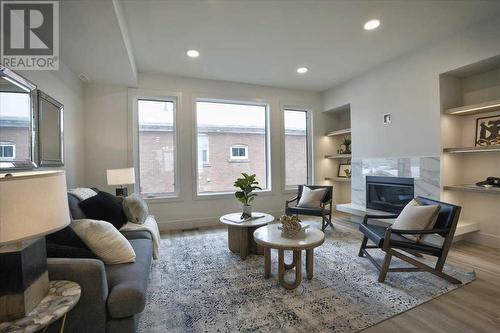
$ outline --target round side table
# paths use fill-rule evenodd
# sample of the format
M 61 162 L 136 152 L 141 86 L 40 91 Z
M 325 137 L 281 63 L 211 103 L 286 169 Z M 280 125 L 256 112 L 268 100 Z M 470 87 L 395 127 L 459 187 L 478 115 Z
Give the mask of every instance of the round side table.
M 228 248 L 234 253 L 239 253 L 242 259 L 245 259 L 248 254 L 264 254 L 263 249 L 255 243 L 253 236 L 253 232 L 258 228 L 274 221 L 275 218 L 269 214 L 258 212 L 253 212 L 251 216 L 257 216 L 260 218 L 255 218 L 251 220 L 243 222 L 236 222 L 242 214 L 240 213 L 234 213 L 225 215 L 220 218 L 220 222 L 228 226 Z
M 302 278 L 302 265 L 301 267 L 302 250 L 306 250 L 306 264 L 307 278 L 312 280 L 313 274 L 313 249 L 323 244 L 325 237 L 324 233 L 317 229 L 310 227 L 302 231 L 294 238 L 286 238 L 281 236 L 282 231 L 277 227 L 281 224 L 271 224 L 257 229 L 254 233 L 254 238 L 256 243 L 264 247 L 264 258 L 265 278 L 271 277 L 271 249 L 278 249 L 278 263 L 279 281 L 281 285 L 287 289 L 295 289 L 301 284 Z M 291 283 L 286 282 L 284 278 L 284 271 L 290 269 L 295 268 L 295 281 Z M 285 264 L 284 259 L 284 250 L 289 250 L 293 251 L 293 262 L 290 264 Z
M 27 333 L 36 332 L 40 330 L 46 331 L 49 325 L 61 318 L 62 318 L 60 333 L 64 332 L 65 321 L 67 313 L 78 303 L 81 293 L 81 288 L 77 283 L 69 281 L 59 280 L 49 281 L 49 292 L 42 300 L 34 310 L 30 312 L 27 316 L 13 321 L 0 323 L 0 333 L 20 332 Z

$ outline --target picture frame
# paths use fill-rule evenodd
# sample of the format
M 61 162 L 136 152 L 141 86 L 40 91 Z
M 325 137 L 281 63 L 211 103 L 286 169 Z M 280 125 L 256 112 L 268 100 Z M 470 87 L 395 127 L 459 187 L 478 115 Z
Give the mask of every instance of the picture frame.
M 57 167 L 64 166 L 63 151 L 64 153 L 63 126 L 64 122 L 63 117 L 64 107 L 61 103 L 39 90 L 38 91 L 38 162 L 40 167 Z
M 500 114 L 497 115 L 477 118 L 476 121 L 475 146 L 481 146 L 500 145 Z
M 351 164 L 341 164 L 343 163 L 339 164 L 338 173 L 337 177 L 338 176 L 340 178 L 351 178 L 352 173 L 351 172 Z

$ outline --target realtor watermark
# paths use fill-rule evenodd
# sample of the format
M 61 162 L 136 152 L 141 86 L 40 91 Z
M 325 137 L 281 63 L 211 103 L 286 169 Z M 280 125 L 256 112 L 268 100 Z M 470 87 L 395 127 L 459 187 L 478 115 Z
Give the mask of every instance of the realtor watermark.
M 2 65 L 11 69 L 26 70 L 59 70 L 59 1 L 28 1 L 0 0 L 1 16 L 1 25 L 0 36 L 1 40 L 0 53 L 0 61 Z

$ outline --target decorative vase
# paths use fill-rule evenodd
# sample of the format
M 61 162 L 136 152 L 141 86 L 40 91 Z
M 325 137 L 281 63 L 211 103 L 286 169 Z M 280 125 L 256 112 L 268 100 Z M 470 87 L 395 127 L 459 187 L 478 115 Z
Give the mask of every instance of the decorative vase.
M 251 217 L 252 213 L 252 206 L 250 205 L 243 205 L 242 210 L 243 216 L 250 217 Z

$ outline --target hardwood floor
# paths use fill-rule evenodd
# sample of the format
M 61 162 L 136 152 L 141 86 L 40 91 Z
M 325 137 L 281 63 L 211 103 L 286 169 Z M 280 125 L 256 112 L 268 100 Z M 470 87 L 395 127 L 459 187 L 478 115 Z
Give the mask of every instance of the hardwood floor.
M 401 314 L 384 321 L 376 325 L 363 330 L 364 333 L 375 333 L 408 332 L 412 333 L 429 332 L 458 333 L 481 332 L 500 332 L 500 250 L 477 245 L 463 241 L 454 243 L 448 257 L 447 263 L 475 271 L 477 276 L 476 280 L 465 286 L 437 298 Z M 353 224 L 342 218 L 336 218 L 333 224 L 339 224 L 345 227 L 354 228 Z M 185 233 L 209 233 L 220 228 L 204 228 L 199 230 L 187 231 Z M 172 234 L 184 233 L 178 230 L 172 232 L 162 233 L 162 238 Z

